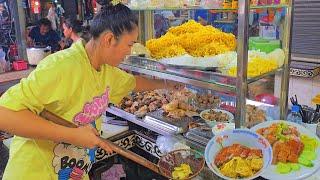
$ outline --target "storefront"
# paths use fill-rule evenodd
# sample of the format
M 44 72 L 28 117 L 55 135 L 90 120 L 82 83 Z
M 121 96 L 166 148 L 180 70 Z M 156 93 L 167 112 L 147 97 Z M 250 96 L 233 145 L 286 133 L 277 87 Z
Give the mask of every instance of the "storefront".
M 163 82 L 165 87 L 151 91 L 132 92 L 122 100 L 119 105 L 109 104 L 103 116 L 101 137 L 109 142 L 115 153 L 108 153 L 99 147 L 93 154 L 94 163 L 89 174 L 92 179 L 124 178 L 129 179 L 183 179 L 196 177 L 200 179 L 226 179 L 237 178 L 262 179 L 310 179 L 319 177 L 320 159 L 319 137 L 320 133 L 319 120 L 320 94 L 315 87 L 313 95 L 303 95 L 293 98 L 288 88 L 294 84 L 289 83 L 292 46 L 292 2 L 282 1 L 200 1 L 188 1 L 184 3 L 180 1 L 132 1 L 127 4 L 136 14 L 139 20 L 139 44 L 134 44 L 131 53 L 118 67 L 122 70 Z M 85 1 L 85 5 L 76 1 L 60 1 L 68 15 L 90 16 L 95 8 L 91 1 Z M 60 173 L 71 169 L 74 174 L 78 169 L 87 170 L 89 166 L 79 159 L 61 156 L 61 162 L 55 161 L 55 165 L 60 168 L 58 176 L 63 179 L 65 174 Z M 40 115 L 49 121 L 69 127 L 77 126 L 43 110 Z M 182 83 L 183 87 L 172 90 L 171 83 Z M 100 104 L 104 99 L 95 97 L 93 102 Z M 91 110 L 88 104 L 81 115 Z M 20 78 L 27 76 L 33 69 L 24 74 L 20 74 Z M 300 85 L 305 89 L 311 88 L 310 85 Z M 42 9 L 40 13 L 45 13 Z M 315 83 L 319 83 L 317 78 Z

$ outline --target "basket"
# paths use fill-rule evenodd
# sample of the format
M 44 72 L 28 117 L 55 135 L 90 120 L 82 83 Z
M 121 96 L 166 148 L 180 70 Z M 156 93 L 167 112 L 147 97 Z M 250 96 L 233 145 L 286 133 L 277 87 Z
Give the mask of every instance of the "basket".
M 161 157 L 158 162 L 159 169 L 162 175 L 169 179 L 172 179 L 172 173 L 174 170 L 174 168 L 179 166 L 184 163 L 189 165 L 190 166 L 193 173 L 186 179 L 191 179 L 195 177 L 200 173 L 203 168 L 205 164 L 205 160 L 203 156 L 198 152 L 193 150 L 187 149 L 180 149 L 182 150 L 177 150 L 170 152 L 167 154 Z

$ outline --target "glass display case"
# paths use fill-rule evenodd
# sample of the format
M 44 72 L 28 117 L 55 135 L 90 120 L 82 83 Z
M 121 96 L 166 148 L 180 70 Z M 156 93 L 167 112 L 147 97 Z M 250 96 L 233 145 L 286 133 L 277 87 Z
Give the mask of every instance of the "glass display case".
M 218 109 L 230 112 L 236 128 L 245 127 L 251 127 L 261 122 L 273 119 L 286 119 L 290 53 L 291 16 L 292 6 L 292 1 L 257 1 L 239 0 L 241 1 L 225 1 L 213 6 L 201 1 L 173 1 L 167 4 L 163 4 L 159 1 L 134 1 L 126 2 L 129 7 L 134 10 L 139 18 L 139 41 L 140 45 L 138 49 L 133 48 L 132 55 L 128 56 L 119 67 L 126 71 L 156 79 L 161 79 L 165 81 L 172 81 L 184 84 L 187 90 L 180 92 L 170 92 L 166 90 L 155 92 L 134 93 L 122 101 L 122 105 L 109 107 L 107 112 L 145 128 L 159 135 L 172 135 L 189 145 L 203 152 L 206 145 L 212 136 L 211 129 L 213 125 L 204 120 L 200 112 L 209 109 Z M 218 44 L 222 49 L 234 40 L 235 46 L 222 52 L 218 50 L 212 52 L 208 48 L 202 51 L 209 54 L 193 55 L 203 44 L 202 39 L 211 39 L 206 36 L 218 37 L 215 42 L 223 42 L 225 37 L 234 39 L 223 45 Z M 174 54 L 156 56 L 152 48 L 164 50 L 172 45 Z M 274 79 L 276 74 L 281 76 L 281 94 L 276 94 L 274 90 Z M 202 124 L 207 124 L 208 128 L 203 131 L 193 131 L 194 122 Z M 182 103 L 178 103 L 167 97 L 174 96 L 181 96 L 185 98 Z M 160 39 L 162 41 L 159 46 L 149 46 Z M 178 38 L 172 35 L 177 30 L 182 37 Z M 181 54 L 177 49 L 180 45 L 185 49 Z M 156 18 L 160 13 L 162 21 Z M 199 34 L 203 30 L 205 35 Z M 174 107 L 172 111 L 165 111 Z M 215 44 L 209 47 L 216 48 Z M 209 35 L 205 34 L 208 29 Z M 203 106 L 206 102 L 208 106 Z M 181 45 L 182 40 L 185 44 Z
M 190 65 L 188 61 L 190 56 L 179 55 L 175 57 L 171 56 L 159 58 L 152 57 L 131 56 L 120 65 L 120 68 L 133 72 L 163 79 L 175 81 L 211 90 L 232 94 L 236 97 L 235 108 L 235 123 L 237 128 L 245 124 L 246 105 L 247 99 L 257 100 L 257 97 L 250 97 L 249 89 L 265 79 L 272 77 L 277 73 L 281 74 L 281 94 L 278 95 L 272 94 L 279 99 L 277 104 L 280 114 L 278 118 L 285 119 L 287 112 L 287 100 L 289 69 L 290 45 L 291 23 L 291 1 L 254 1 L 242 0 L 240 1 L 200 1 L 169 1 L 165 3 L 158 1 L 132 1 L 128 2 L 128 6 L 137 12 L 139 19 L 140 34 L 139 41 L 145 45 L 151 39 L 158 39 L 165 36 L 167 32 L 163 32 L 161 37 L 159 36 L 157 24 L 157 15 L 161 14 L 167 22 L 161 22 L 168 24 L 167 31 L 172 24 L 183 26 L 190 19 L 194 19 L 200 23 L 205 22 L 207 26 L 216 27 L 226 31 L 226 26 L 219 27 L 219 23 L 229 24 L 233 22 L 235 37 L 237 45 L 232 54 L 228 54 L 229 52 L 209 54 L 209 57 L 196 57 L 190 61 L 199 61 Z M 274 58 L 278 58 L 276 66 L 273 66 L 268 62 L 264 65 L 267 56 L 276 48 L 280 48 L 282 51 L 273 54 L 269 59 Z M 233 65 L 233 70 L 221 68 L 220 65 L 228 61 L 228 57 Z M 259 16 L 257 23 L 259 33 L 253 33 L 254 29 L 253 18 Z M 207 11 L 208 16 L 204 18 L 197 14 L 202 11 L 203 12 Z M 207 65 L 199 64 L 202 60 L 205 63 L 209 61 L 217 61 L 216 64 L 209 62 Z M 272 66 L 272 68 L 265 70 L 259 66 Z M 220 17 L 210 22 L 211 16 Z M 189 44 L 197 47 L 197 42 Z M 221 56 L 219 60 L 215 60 L 217 56 Z M 262 61 L 260 55 L 265 57 Z M 175 63 L 180 60 L 182 63 Z M 222 57 L 225 53 L 227 57 Z
M 288 94 L 289 77 L 291 21 L 292 1 L 251 1 L 247 0 L 231 1 L 214 0 L 210 1 L 196 1 L 188 0 L 164 1 L 150 0 L 146 1 L 132 0 L 125 3 L 135 11 L 139 19 L 139 48 L 133 50 L 131 55 L 122 62 L 119 67 L 126 71 L 156 79 L 185 84 L 185 89 L 175 92 L 171 92 L 166 89 L 157 91 L 135 92 L 123 100 L 119 106 L 110 106 L 106 113 L 114 115 L 121 120 L 128 120 L 131 129 L 151 135 L 153 140 L 149 149 L 149 155 L 156 148 L 160 153 L 165 153 L 156 140 L 160 137 L 170 137 L 191 148 L 203 153 L 207 144 L 214 134 L 214 126 L 204 118 L 202 113 L 207 109 L 220 109 L 228 115 L 226 121 L 234 123 L 236 128 L 245 126 L 250 127 L 260 122 L 256 120 L 263 114 L 261 122 L 273 119 L 286 119 Z M 276 94 L 274 90 L 275 75 L 281 75 L 281 94 Z M 208 179 L 218 179 L 206 166 L 201 176 Z M 183 97 L 184 99 L 175 104 L 175 99 L 170 99 L 170 96 Z M 182 116 L 177 112 L 184 111 Z M 191 111 L 197 114 L 188 115 Z

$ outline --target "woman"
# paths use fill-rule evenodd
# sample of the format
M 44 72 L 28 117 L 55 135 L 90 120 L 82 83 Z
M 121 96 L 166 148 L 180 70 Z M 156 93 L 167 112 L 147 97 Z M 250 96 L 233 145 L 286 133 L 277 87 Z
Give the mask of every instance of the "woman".
M 65 39 L 65 44 L 63 46 L 62 44 L 62 49 L 65 49 L 66 47 L 70 47 L 70 44 L 66 42 L 71 41 L 73 42 L 71 43 L 81 40 L 81 36 L 83 31 L 82 22 L 76 19 L 70 18 L 67 18 L 63 24 L 63 32 Z
M 82 28 L 82 22 L 76 19 L 74 19 L 68 18 L 63 24 L 63 33 L 65 37 L 66 38 L 70 39 L 74 42 L 75 42 L 81 39 L 81 34 L 83 29 Z
M 66 179 L 72 177 L 88 179 L 88 172 L 92 164 L 92 160 L 87 154 L 86 148 L 93 148 L 97 146 L 111 153 L 109 145 L 96 136 L 100 135 L 92 125 L 96 119 L 100 119 L 101 114 L 105 111 L 109 103 L 118 104 L 124 96 L 134 89 L 138 91 L 162 88 L 164 84 L 154 80 L 148 80 L 141 77 L 135 77 L 117 68 L 119 64 L 130 51 L 133 44 L 137 41 L 138 33 L 138 22 L 132 11 L 122 4 L 118 4 L 114 6 L 108 4 L 94 17 L 90 29 L 92 37 L 88 43 L 84 45 L 82 41 L 78 41 L 69 48 L 51 55 L 44 59 L 31 74 L 17 85 L 8 90 L 0 99 L 0 129 L 16 135 L 11 145 L 10 152 L 10 158 L 4 174 L 3 180 Z M 37 115 L 45 109 L 79 126 L 79 128 L 67 128 L 47 121 Z M 97 120 L 98 129 L 100 124 Z
M 49 8 L 47 17 L 51 22 L 52 26 L 52 30 L 56 31 L 58 26 L 58 16 L 56 12 L 56 7 L 57 7 L 56 3 L 51 3 L 51 7 Z
M 7 24 L 9 23 L 9 19 L 10 15 L 4 3 L 0 3 L 0 26 L 5 25 L 3 24 Z

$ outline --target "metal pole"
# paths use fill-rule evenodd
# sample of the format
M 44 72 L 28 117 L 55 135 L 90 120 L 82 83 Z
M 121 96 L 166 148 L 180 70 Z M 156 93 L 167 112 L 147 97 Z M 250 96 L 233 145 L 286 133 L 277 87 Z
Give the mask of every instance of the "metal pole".
M 148 11 L 144 11 L 145 19 L 145 35 L 146 41 L 150 39 L 154 38 L 154 11 L 150 11 L 152 10 Z
M 249 32 L 248 34 L 249 24 L 248 26 L 249 18 L 249 0 L 239 0 L 238 3 L 239 3 L 238 16 L 238 21 L 237 54 L 237 81 L 236 85 L 237 89 L 236 88 L 237 93 L 236 114 L 235 124 L 236 128 L 240 128 L 243 124 L 244 126 L 246 111 L 246 101 L 248 84 L 247 83 L 247 75 L 248 53 L 248 40 Z
M 291 44 L 292 40 L 291 36 L 292 32 L 292 28 L 293 16 L 292 18 L 293 10 L 293 1 L 289 0 L 288 4 L 288 8 L 286 8 L 286 16 L 284 24 L 283 41 L 283 49 L 285 53 L 286 56 L 283 67 L 283 71 L 281 79 L 280 106 L 280 119 L 286 120 L 286 117 L 288 109 L 288 94 L 289 86 L 290 72 L 291 52 Z
M 139 36 L 138 38 L 139 42 L 145 44 L 145 36 L 144 32 L 145 20 L 144 12 L 142 11 L 138 11 L 138 16 L 139 22 L 138 20 L 139 25 L 138 23 L 139 29 Z
M 152 10 L 148 11 L 140 11 L 138 12 L 139 24 L 138 23 L 139 29 L 139 41 L 144 44 L 148 40 L 154 38 L 154 11 L 150 11 Z
M 14 20 L 15 25 L 16 41 L 18 48 L 18 55 L 20 59 L 22 59 L 27 60 L 26 45 L 26 39 L 25 34 L 26 24 L 25 19 L 26 21 L 25 14 L 23 7 L 23 3 L 22 0 L 15 0 L 11 2 L 12 10 L 12 16 Z

